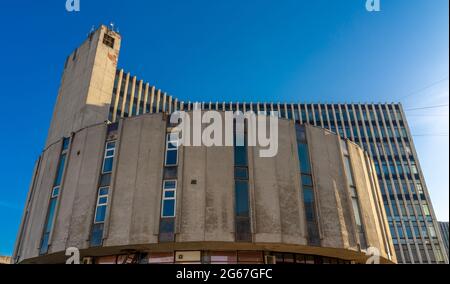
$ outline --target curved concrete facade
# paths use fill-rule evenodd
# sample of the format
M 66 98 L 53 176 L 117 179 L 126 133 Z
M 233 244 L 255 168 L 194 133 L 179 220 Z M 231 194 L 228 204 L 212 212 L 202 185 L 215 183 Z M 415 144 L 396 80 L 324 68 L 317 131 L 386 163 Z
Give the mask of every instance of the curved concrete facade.
M 161 220 L 166 143 L 167 117 L 160 113 L 121 119 L 117 125 L 98 124 L 86 127 L 72 134 L 56 203 L 54 216 L 48 238 L 48 250 L 43 254 L 41 249 L 48 209 L 63 144 L 62 140 L 48 146 L 37 163 L 27 202 L 26 212 L 16 247 L 15 261 L 21 263 L 65 263 L 65 249 L 72 247 L 80 249 L 82 257 L 103 257 L 131 253 L 143 256 L 153 253 L 175 253 L 179 251 L 249 251 L 293 253 L 334 258 L 363 264 L 367 258 L 364 249 L 372 247 L 380 251 L 381 262 L 397 262 L 372 161 L 360 147 L 349 141 L 344 141 L 327 130 L 304 125 L 310 158 L 314 195 L 314 224 L 317 230 L 316 243 L 312 244 L 308 229 L 303 188 L 299 167 L 298 143 L 295 122 L 287 120 L 279 120 L 279 152 L 274 158 L 260 158 L 257 147 L 248 147 L 248 195 L 250 240 L 237 240 L 234 147 L 180 147 L 178 151 L 175 204 L 176 212 L 173 222 L 173 240 L 166 240 L 161 233 L 163 224 Z M 109 183 L 108 204 L 102 228 L 101 245 L 92 245 L 93 229 L 100 181 L 106 141 L 115 141 L 115 156 Z M 346 145 L 359 206 L 362 232 L 358 230 L 351 190 L 346 174 L 343 145 Z M 361 236 L 365 238 L 363 246 Z

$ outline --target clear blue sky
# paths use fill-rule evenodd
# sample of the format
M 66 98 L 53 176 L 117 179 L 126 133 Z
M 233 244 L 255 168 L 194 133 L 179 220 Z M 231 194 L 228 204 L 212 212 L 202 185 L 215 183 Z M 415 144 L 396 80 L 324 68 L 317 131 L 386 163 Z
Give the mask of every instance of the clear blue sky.
M 114 22 L 124 37 L 119 65 L 129 71 L 182 99 L 200 100 L 295 101 L 320 102 L 381 102 L 402 100 L 406 109 L 425 106 L 448 105 L 449 97 L 448 75 L 449 31 L 448 0 L 381 0 L 382 12 L 369 14 L 365 9 L 365 0 L 251 0 L 169 0 L 151 1 L 81 0 L 81 13 L 70 14 L 65 11 L 65 0 L 40 1 L 30 0 L 2 1 L 0 11 L 1 42 L 0 47 L 0 93 L 3 109 L 0 174 L 0 254 L 11 255 L 35 161 L 44 145 L 66 56 L 84 40 L 92 25 Z M 415 141 L 438 219 L 449 221 L 449 169 L 448 106 L 424 111 L 408 111 L 409 121 L 414 135 L 435 134 L 427 137 L 417 136 Z

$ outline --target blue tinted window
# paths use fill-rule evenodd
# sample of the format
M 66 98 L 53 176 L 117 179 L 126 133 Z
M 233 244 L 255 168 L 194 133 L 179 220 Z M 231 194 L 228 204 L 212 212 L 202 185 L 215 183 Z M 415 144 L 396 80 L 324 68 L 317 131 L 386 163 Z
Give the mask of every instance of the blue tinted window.
M 53 219 L 55 214 L 57 200 L 58 199 L 54 198 L 50 200 L 48 215 L 47 217 L 45 231 L 46 233 L 50 233 L 52 228 Z
M 243 217 L 248 217 L 249 215 L 249 207 L 248 186 L 248 182 L 246 181 L 236 181 L 235 189 L 236 199 L 236 216 Z
M 166 165 L 169 166 L 177 165 L 178 153 L 178 151 L 174 150 L 169 150 L 171 151 L 166 151 Z
M 167 143 L 167 148 L 170 149 L 176 149 L 179 147 L 177 146 L 178 142 L 176 141 L 172 141 Z
M 311 186 L 313 185 L 311 176 L 309 175 L 302 175 L 302 184 L 306 186 Z
M 42 254 L 46 254 L 48 250 L 49 233 L 44 233 L 41 244 L 40 252 L 41 256 Z
M 60 158 L 59 164 L 56 177 L 54 186 L 59 186 L 61 183 L 62 178 L 64 170 L 66 158 L 66 154 L 63 154 Z
M 175 189 L 176 187 L 176 181 L 165 181 L 164 184 L 164 189 Z
M 53 198 L 58 197 L 60 188 L 59 187 L 55 187 L 52 191 L 52 195 L 51 197 Z
M 310 222 L 315 220 L 314 211 L 314 194 L 312 188 L 306 187 L 305 186 L 303 190 L 304 196 L 304 201 L 306 217 L 307 221 L 309 221 Z
M 165 191 L 164 196 L 164 198 L 174 198 L 175 196 L 175 191 Z
M 235 177 L 236 179 L 240 179 L 247 180 L 248 178 L 248 172 L 247 168 L 241 168 L 237 167 L 236 169 L 235 167 Z
M 109 150 L 110 149 L 114 149 L 116 144 L 115 142 L 109 142 L 107 145 L 107 149 Z
M 94 224 L 92 228 L 91 238 L 90 242 L 91 246 L 99 246 L 102 244 L 103 236 L 103 224 Z
M 234 150 L 235 162 L 235 166 L 247 166 L 247 147 L 235 147 Z
M 98 202 L 99 206 L 101 204 L 107 204 L 108 198 L 106 197 L 102 197 L 100 198 L 99 198 Z
M 106 188 L 100 188 L 99 193 L 100 196 L 105 195 L 107 195 L 109 191 L 109 188 L 104 187 Z
M 171 199 L 173 200 L 164 200 L 163 205 L 163 217 L 174 217 L 175 215 L 175 200 Z
M 63 151 L 68 149 L 70 144 L 70 138 L 64 138 L 63 141 Z
M 98 206 L 96 212 L 95 222 L 97 223 L 101 223 L 105 221 L 106 211 L 107 206 Z
M 299 143 L 298 146 L 298 152 L 300 164 L 300 168 L 302 173 L 311 173 L 310 163 L 309 159 L 308 148 L 306 144 L 303 144 Z
M 114 159 L 112 156 L 111 158 L 107 158 L 104 160 L 103 173 L 107 173 L 112 172 L 113 165 L 113 161 Z

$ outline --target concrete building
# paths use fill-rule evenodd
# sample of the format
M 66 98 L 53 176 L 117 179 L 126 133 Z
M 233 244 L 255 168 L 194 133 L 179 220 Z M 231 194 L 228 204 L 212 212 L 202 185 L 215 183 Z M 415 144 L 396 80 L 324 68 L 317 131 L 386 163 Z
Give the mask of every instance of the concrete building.
M 4 256 L 0 256 L 0 265 L 3 264 L 11 264 L 12 262 L 12 258 L 10 257 Z
M 449 222 L 439 222 L 440 230 L 443 240 L 445 248 L 445 251 L 447 255 L 448 258 L 449 256 Z
M 178 110 L 193 111 L 194 103 L 181 101 L 117 68 L 121 39 L 120 35 L 102 26 L 67 58 L 46 146 L 36 165 L 14 254 L 15 263 L 64 263 L 66 247 L 78 247 L 89 262 L 218 262 L 236 263 L 291 262 L 308 263 L 351 262 L 364 263 L 367 258 L 365 251 L 372 246 L 379 251 L 382 262 L 416 263 L 442 263 L 447 261 L 433 210 L 401 104 L 336 104 L 200 103 L 201 110 L 266 112 L 277 111 L 279 115 L 279 152 L 275 158 L 258 158 L 255 147 L 175 147 L 165 137 L 171 126 L 167 121 L 169 114 Z

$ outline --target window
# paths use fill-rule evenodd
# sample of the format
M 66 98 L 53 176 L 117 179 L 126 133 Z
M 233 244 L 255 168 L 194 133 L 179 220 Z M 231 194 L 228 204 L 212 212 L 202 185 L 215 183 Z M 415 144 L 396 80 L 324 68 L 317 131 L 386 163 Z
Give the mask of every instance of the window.
M 50 235 L 55 218 L 57 204 L 61 189 L 61 185 L 64 173 L 66 162 L 67 152 L 70 145 L 70 138 L 64 138 L 62 144 L 61 152 L 60 156 L 53 186 L 50 193 L 50 199 L 46 217 L 44 227 L 40 248 L 40 254 L 43 255 L 47 253 L 49 247 Z
M 411 161 L 411 170 L 412 174 L 418 174 L 418 169 L 415 161 Z
M 70 145 L 70 138 L 64 138 L 62 143 L 63 147 L 62 145 L 62 150 L 63 152 L 67 150 L 68 150 L 68 149 Z
M 428 205 L 424 203 L 423 205 L 422 203 L 422 207 L 424 212 L 426 216 L 431 216 L 430 210 Z
M 247 150 L 245 146 L 236 146 L 234 150 L 235 164 L 235 166 L 247 166 L 248 163 L 247 158 Z
M 167 135 L 166 146 L 165 165 L 166 166 L 177 166 L 178 164 L 178 156 L 179 142 L 177 138 L 171 137 L 174 135 L 169 134 Z
M 245 167 L 235 167 L 235 179 L 238 180 L 248 180 L 249 176 L 248 175 L 248 169 Z
M 161 217 L 164 218 L 168 218 L 175 217 L 176 213 L 176 195 L 177 181 L 175 180 L 167 180 L 163 182 L 163 196 L 162 200 Z
M 105 34 L 103 39 L 103 43 L 109 47 L 112 48 L 114 48 L 115 39 L 111 36 L 107 34 Z
M 444 257 L 440 248 L 439 245 L 436 245 L 435 248 L 435 253 L 436 259 L 438 262 L 442 262 L 446 261 L 444 259 Z
M 298 146 L 298 152 L 300 164 L 300 168 L 302 173 L 311 173 L 311 169 L 310 165 L 308 148 L 307 144 L 299 143 Z
M 245 137 L 246 125 L 239 125 L 237 120 L 234 126 L 234 160 L 235 182 L 235 237 L 236 241 L 243 241 L 248 242 L 252 240 L 250 224 L 250 210 L 249 187 L 248 155 L 248 150 L 247 146 L 248 142 Z
M 361 217 L 361 212 L 358 197 L 356 185 L 354 183 L 353 173 L 347 144 L 345 140 L 341 140 L 341 148 L 343 155 L 344 160 L 344 164 L 347 180 L 349 187 L 352 205 L 355 220 L 359 237 L 361 247 L 364 249 L 367 247 L 364 229 Z
M 419 194 L 424 194 L 423 188 L 421 183 L 416 183 L 416 189 Z
M 106 211 L 108 204 L 109 187 L 103 187 L 99 189 L 96 208 L 94 222 L 95 224 L 102 223 L 105 221 L 106 213 Z
M 53 188 L 51 198 L 57 198 L 59 195 L 60 188 L 61 187 L 57 186 Z
M 236 180 L 235 185 L 236 207 L 236 216 L 239 217 L 249 217 L 249 190 L 248 181 L 240 180 Z
M 107 173 L 111 173 L 113 168 L 113 164 L 116 148 L 116 142 L 114 141 L 110 142 L 107 142 L 106 144 L 104 158 L 102 173 L 104 174 Z
M 353 177 L 351 169 L 350 161 L 348 156 L 344 156 L 344 163 L 347 179 L 347 181 L 350 187 L 355 187 Z
M 309 153 L 305 128 L 298 125 L 296 130 L 297 138 L 297 142 L 299 163 L 300 175 L 302 185 L 303 199 L 305 210 L 305 214 L 307 223 L 308 239 L 308 243 L 311 245 L 320 245 L 320 239 L 316 216 L 314 186 L 310 161 Z
M 303 189 L 304 195 L 305 210 L 306 212 L 306 218 L 308 222 L 313 222 L 315 221 L 314 202 L 314 193 L 312 189 L 312 188 L 305 188 Z
M 429 229 L 429 234 L 431 238 L 437 238 L 436 231 L 433 225 L 434 224 L 430 224 L 428 225 Z

